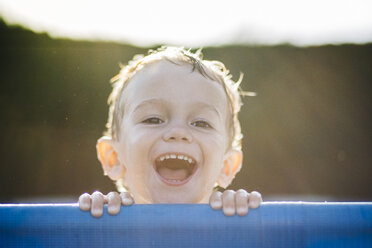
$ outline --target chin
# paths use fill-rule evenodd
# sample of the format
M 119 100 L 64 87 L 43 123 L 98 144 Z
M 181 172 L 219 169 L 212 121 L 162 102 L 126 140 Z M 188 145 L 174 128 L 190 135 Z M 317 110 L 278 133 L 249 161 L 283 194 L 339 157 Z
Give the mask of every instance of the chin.
M 181 192 L 164 192 L 164 194 L 157 194 L 153 195 L 153 203 L 158 204 L 158 203 L 173 204 L 187 204 L 200 203 L 202 199 L 202 197 L 201 196 L 191 195 L 186 195 Z

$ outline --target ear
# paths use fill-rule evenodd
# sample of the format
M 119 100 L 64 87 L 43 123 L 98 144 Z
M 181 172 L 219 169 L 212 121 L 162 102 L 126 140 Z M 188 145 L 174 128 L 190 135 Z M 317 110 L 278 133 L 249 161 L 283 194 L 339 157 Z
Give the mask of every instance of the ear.
M 241 168 L 243 155 L 241 151 L 233 149 L 231 150 L 225 154 L 224 158 L 223 167 L 219 176 L 217 180 L 217 184 L 221 187 L 223 188 L 227 188 L 231 183 L 235 176 L 240 170 Z
M 97 142 L 97 155 L 100 162 L 104 171 L 105 175 L 109 176 L 109 178 L 113 180 L 117 180 L 123 177 L 126 171 L 126 169 L 120 162 L 115 148 L 116 142 L 111 139 L 111 138 L 105 136 L 100 138 Z

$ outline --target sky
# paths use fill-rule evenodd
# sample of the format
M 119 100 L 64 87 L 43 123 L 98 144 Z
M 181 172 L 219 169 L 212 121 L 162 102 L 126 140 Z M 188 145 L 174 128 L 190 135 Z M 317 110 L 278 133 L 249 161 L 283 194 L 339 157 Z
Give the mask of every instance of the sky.
M 103 40 L 134 44 L 140 46 L 149 46 L 161 44 L 185 46 L 189 47 L 210 46 L 229 44 L 264 44 L 269 45 L 287 43 L 300 46 L 348 43 L 365 43 L 372 42 L 372 0 L 313 0 L 309 1 L 293 0 L 196 0 L 186 0 L 182 1 L 172 0 L 62 0 L 0 0 L 0 16 L 9 24 L 21 25 L 37 32 L 46 32 L 53 37 L 59 37 L 76 39 Z

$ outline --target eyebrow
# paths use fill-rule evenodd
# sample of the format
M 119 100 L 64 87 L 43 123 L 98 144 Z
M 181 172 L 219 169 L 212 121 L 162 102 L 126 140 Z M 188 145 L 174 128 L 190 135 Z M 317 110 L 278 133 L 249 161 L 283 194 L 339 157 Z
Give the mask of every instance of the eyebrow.
M 133 113 L 134 113 L 140 109 L 147 106 L 148 105 L 163 105 L 165 106 L 169 104 L 169 102 L 162 99 L 152 98 L 143 101 L 136 106 L 134 108 L 132 112 Z M 204 108 L 209 109 L 216 113 L 219 118 L 223 120 L 221 112 L 215 107 L 215 106 L 202 101 L 198 101 L 193 105 L 198 106 L 198 109 Z
M 158 104 L 162 105 L 166 105 L 168 103 L 165 100 L 153 98 L 152 99 L 148 99 L 143 101 L 136 106 L 134 108 L 132 112 L 133 113 L 144 107 L 148 105 L 155 105 L 153 104 L 160 105 Z
M 217 114 L 220 119 L 223 119 L 222 116 L 221 112 L 219 111 L 218 110 L 215 106 L 207 103 L 205 102 L 200 101 L 196 102 L 196 105 L 201 105 L 203 106 L 199 108 L 206 108 L 211 110 Z

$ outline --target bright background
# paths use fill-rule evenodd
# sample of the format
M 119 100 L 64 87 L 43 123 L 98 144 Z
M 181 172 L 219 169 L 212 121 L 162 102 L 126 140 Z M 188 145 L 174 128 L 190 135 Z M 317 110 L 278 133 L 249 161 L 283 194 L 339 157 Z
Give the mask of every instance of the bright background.
M 257 92 L 257 97 L 245 97 L 241 117 L 244 139 L 244 166 L 231 187 L 260 191 L 266 200 L 372 200 L 371 173 L 372 134 L 371 130 L 372 30 L 371 1 L 172 1 L 10 1 L 0 0 L 0 82 L 0 127 L 2 131 L 0 142 L 0 202 L 41 201 L 75 201 L 82 192 L 98 190 L 107 192 L 115 189 L 111 181 L 103 175 L 95 153 L 95 142 L 102 134 L 107 116 L 107 98 L 110 92 L 109 79 L 118 72 L 120 62 L 125 63 L 135 55 L 162 44 L 183 45 L 187 47 L 203 47 L 205 58 L 223 61 L 237 80 L 240 72 L 244 73 L 243 89 Z
M 146 46 L 151 46 L 165 43 L 186 46 L 205 46 L 238 43 L 276 44 L 289 42 L 298 45 L 309 45 L 329 43 L 340 43 L 351 42 L 364 43 L 372 40 L 372 20 L 371 15 L 372 1 L 366 0 L 309 0 L 305 1 L 291 0 L 283 0 L 279 1 L 271 0 L 256 1 L 248 0 L 190 0 L 186 1 L 164 0 L 153 1 L 149 0 L 105 0 L 65 0 L 61 1 L 39 0 L 0 0 L 0 12 L 5 20 L 13 24 L 21 24 L 38 32 L 47 32 L 54 37 L 65 37 L 83 39 L 97 39 L 126 42 L 137 45 Z

